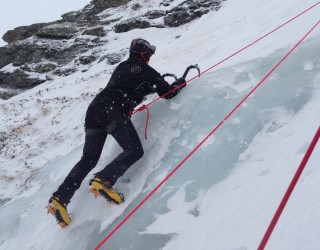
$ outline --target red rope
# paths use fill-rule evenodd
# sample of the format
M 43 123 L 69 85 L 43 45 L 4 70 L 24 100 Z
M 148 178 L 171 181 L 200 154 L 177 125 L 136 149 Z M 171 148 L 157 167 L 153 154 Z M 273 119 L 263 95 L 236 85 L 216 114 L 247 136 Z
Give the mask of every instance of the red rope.
M 162 186 L 187 160 L 205 143 L 207 139 L 213 135 L 223 124 L 249 97 L 258 87 L 262 85 L 262 84 L 279 66 L 303 41 L 316 27 L 320 22 L 319 20 L 308 33 L 285 55 L 272 69 L 256 86 L 248 95 L 244 97 L 244 98 L 225 118 L 206 136 L 188 155 L 165 177 L 143 200 L 117 225 L 97 246 L 95 249 L 96 250 L 100 249 L 113 235 L 116 232 L 120 229 L 122 225 L 127 222 L 139 208 Z
M 200 75 L 197 75 L 184 83 L 178 86 L 172 90 L 163 95 L 159 97 L 147 104 L 145 105 L 148 106 L 152 104 L 165 97 L 184 85 L 192 81 L 198 77 L 206 73 L 216 67 L 225 62 L 236 55 L 247 49 L 276 31 L 280 29 L 294 20 L 301 16 L 315 7 L 320 4 L 320 1 L 297 15 L 279 26 L 261 37 L 257 39 L 251 43 L 234 53 L 202 72 Z M 138 110 L 135 110 L 131 113 L 134 114 L 138 112 Z
M 258 250 L 263 250 L 265 247 L 277 223 L 289 199 L 301 175 L 313 151 L 320 137 L 320 127 L 319 127 L 311 143 L 294 176 L 282 200 L 264 236 L 258 248 Z
M 145 129 L 145 139 L 147 139 L 147 134 L 149 119 L 150 113 L 149 108 L 145 105 L 143 105 L 137 109 L 137 113 L 139 111 L 147 110 L 147 115 Z
M 137 109 L 132 111 L 132 115 L 136 113 L 145 109 L 147 109 L 147 118 L 145 130 L 145 139 L 147 139 L 147 134 L 149 115 L 149 111 L 148 106 L 156 102 L 170 94 L 183 86 L 204 74 L 228 60 L 248 48 L 252 46 L 256 43 L 260 41 L 281 28 L 304 14 L 312 9 L 317 6 L 320 2 L 318 2 L 312 6 L 297 15 L 279 26 L 261 37 L 257 39 L 251 43 L 234 53 L 207 69 L 200 74 L 195 76 L 187 81 L 181 84 L 175 88 L 161 96 Z

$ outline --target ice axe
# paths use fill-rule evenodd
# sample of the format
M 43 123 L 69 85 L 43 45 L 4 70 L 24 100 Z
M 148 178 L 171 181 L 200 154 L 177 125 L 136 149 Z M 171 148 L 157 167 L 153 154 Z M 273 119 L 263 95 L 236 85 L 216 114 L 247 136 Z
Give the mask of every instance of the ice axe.
M 187 75 L 191 69 L 197 69 L 199 74 L 199 78 L 201 74 L 200 71 L 200 69 L 198 65 L 199 64 L 194 64 L 196 65 L 191 65 L 187 67 L 182 77 L 181 78 L 185 80 L 185 79 Z M 177 82 L 178 78 L 175 74 L 167 73 L 162 75 L 163 79 L 165 77 L 173 77 Z

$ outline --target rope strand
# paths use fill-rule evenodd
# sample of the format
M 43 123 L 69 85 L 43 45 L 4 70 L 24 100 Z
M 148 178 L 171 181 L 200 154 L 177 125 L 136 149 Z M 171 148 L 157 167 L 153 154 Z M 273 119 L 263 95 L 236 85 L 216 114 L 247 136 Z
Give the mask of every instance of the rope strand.
M 143 105 L 137 109 L 137 112 L 145 110 L 147 111 L 147 115 L 145 129 L 145 138 L 147 141 L 147 134 L 149 119 L 150 113 L 149 108 L 145 105 Z
M 184 83 L 178 86 L 174 89 L 157 98 L 149 103 L 145 104 L 147 106 L 151 105 L 156 102 L 170 94 L 174 91 L 186 84 L 203 75 L 210 71 L 214 68 L 218 66 L 227 61 L 233 57 L 257 43 L 270 35 L 280 29 L 293 21 L 307 12 L 311 10 L 320 4 L 320 2 L 317 2 L 317 3 L 308 8 L 294 17 L 277 27 L 266 34 L 257 39 L 251 43 L 242 48 L 229 56 L 210 67 L 202 72 L 202 73 L 195 76 Z M 131 113 L 134 114 L 138 112 L 138 110 L 135 110 Z

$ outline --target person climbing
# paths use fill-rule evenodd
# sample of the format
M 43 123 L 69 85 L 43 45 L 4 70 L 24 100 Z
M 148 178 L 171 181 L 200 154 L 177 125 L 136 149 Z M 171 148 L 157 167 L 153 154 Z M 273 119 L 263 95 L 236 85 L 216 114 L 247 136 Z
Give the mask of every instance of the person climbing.
M 113 188 L 116 182 L 128 169 L 131 166 L 143 156 L 144 152 L 141 142 L 131 120 L 131 114 L 135 107 L 141 103 L 146 95 L 156 93 L 160 96 L 166 99 L 174 98 L 185 85 L 185 78 L 179 78 L 171 85 L 165 81 L 163 77 L 154 69 L 148 65 L 151 56 L 155 53 L 156 47 L 152 45 L 144 39 L 138 38 L 131 41 L 129 58 L 117 66 L 112 75 L 106 87 L 96 96 L 87 109 L 85 121 L 85 140 L 83 150 L 83 154 L 80 160 L 73 168 L 59 187 L 52 195 L 47 206 L 48 212 L 54 216 L 61 227 L 69 225 L 71 221 L 67 209 L 69 203 L 75 192 L 80 186 L 83 180 L 96 165 L 99 159 L 108 134 L 110 134 L 119 144 L 123 150 L 117 157 L 102 170 L 94 174 L 94 178 L 90 180 L 89 191 L 96 196 L 102 196 L 110 202 L 116 204 L 120 204 L 124 202 L 124 196 Z

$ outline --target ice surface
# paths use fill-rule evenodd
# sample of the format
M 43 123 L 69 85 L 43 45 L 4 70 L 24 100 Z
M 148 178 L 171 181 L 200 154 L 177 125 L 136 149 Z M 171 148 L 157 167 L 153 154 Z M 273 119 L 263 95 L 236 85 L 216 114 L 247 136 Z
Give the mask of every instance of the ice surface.
M 320 5 L 318 7 L 236 57 L 192 82 L 173 100 L 162 100 L 150 106 L 151 113 L 148 140 L 144 140 L 145 113 L 138 113 L 132 119 L 141 137 L 145 151 L 144 158 L 130 168 L 115 186 L 126 196 L 126 202 L 119 206 L 111 206 L 101 199 L 95 199 L 88 194 L 88 183 L 93 173 L 102 168 L 120 152 L 119 146 L 109 137 L 98 165 L 86 178 L 68 208 L 71 213 L 72 224 L 62 231 L 51 216 L 46 216 L 45 207 L 50 196 L 81 156 L 84 136 L 81 121 L 88 105 L 99 89 L 104 87 L 110 75 L 111 67 L 103 63 L 94 65 L 90 70 L 54 80 L 0 103 L 0 130 L 18 135 L 1 151 L 0 168 L 0 249 L 92 249 L 227 115 L 317 21 Z M 256 249 L 319 124 L 320 118 L 320 89 L 319 26 L 314 32 L 234 114 L 122 227 L 101 249 L 133 249 L 137 250 L 176 249 Z M 107 53 L 126 48 L 132 38 L 142 36 L 157 44 L 157 53 L 150 64 L 162 73 L 171 72 L 180 75 L 187 65 L 198 63 L 203 70 L 231 54 L 317 2 L 295 0 L 283 2 L 274 0 L 268 1 L 228 0 L 220 11 L 203 16 L 200 20 L 179 28 L 134 30 L 124 34 L 111 34 Z M 318 249 L 320 226 L 319 158 L 320 148 L 318 144 L 269 242 L 268 249 Z

